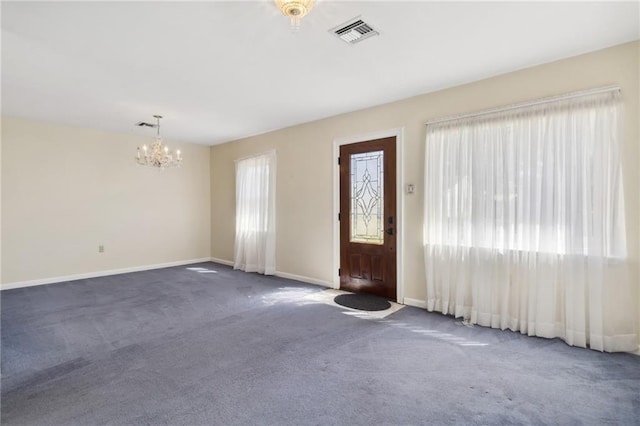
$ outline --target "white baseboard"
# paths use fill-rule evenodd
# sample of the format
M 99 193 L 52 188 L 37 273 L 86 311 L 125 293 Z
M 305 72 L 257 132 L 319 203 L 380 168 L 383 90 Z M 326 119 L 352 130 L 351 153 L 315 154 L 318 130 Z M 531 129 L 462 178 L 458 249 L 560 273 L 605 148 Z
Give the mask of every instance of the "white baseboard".
M 410 306 L 426 309 L 426 301 L 422 300 L 409 298 L 405 297 L 403 301 L 404 304 Z
M 233 266 L 235 262 L 231 261 L 217 258 L 213 258 L 213 257 L 209 259 L 209 261 L 225 265 L 229 266 Z
M 85 279 L 142 271 L 206 262 L 213 262 L 229 266 L 233 266 L 234 262 L 228 260 L 210 257 L 212 258 L 203 258 L 148 265 L 87 273 L 41 279 L 0 284 L 0 290 L 5 290 L 50 284 Z M 274 275 L 282 278 L 289 279 L 330 288 L 334 288 L 334 283 L 314 278 L 278 271 L 276 271 Z M 417 300 L 404 298 L 405 304 L 420 307 L 427 306 L 422 302 Z M 409 301 L 414 301 L 423 305 L 409 303 Z
M 279 271 L 275 271 L 274 275 L 281 278 L 290 279 L 307 283 L 321 286 L 330 288 L 334 288 L 332 283 L 317 279 L 299 275 Z M 221 264 L 231 266 L 235 265 L 233 261 L 226 260 L 212 257 L 210 261 Z
M 9 283 L 1 283 L 0 290 L 6 290 L 27 287 L 70 281 L 107 276 L 135 272 L 192 264 L 212 261 L 212 258 L 200 258 L 198 259 L 193 259 L 149 265 L 109 270 L 63 276 L 41 279 L 24 281 Z
M 321 286 L 331 288 L 333 288 L 333 284 L 329 282 L 313 278 L 308 277 L 284 272 L 276 271 L 274 275 L 278 277 L 299 281 L 307 283 Z

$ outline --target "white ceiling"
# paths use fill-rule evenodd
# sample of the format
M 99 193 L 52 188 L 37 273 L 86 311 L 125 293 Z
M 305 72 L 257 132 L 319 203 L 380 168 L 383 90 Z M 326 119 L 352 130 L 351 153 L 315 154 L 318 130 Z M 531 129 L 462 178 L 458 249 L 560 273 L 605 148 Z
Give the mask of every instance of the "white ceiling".
M 8 115 L 131 134 L 153 135 L 153 129 L 134 127 L 137 121 L 153 121 L 152 114 L 164 115 L 162 134 L 167 139 L 211 145 L 449 87 L 634 40 L 640 39 L 640 2 L 516 2 L 482 2 L 318 1 L 297 34 L 290 31 L 288 20 L 278 12 L 271 0 L 259 1 L 197 2 L 2 2 L 2 113 Z M 327 31 L 358 15 L 382 34 L 351 47 Z

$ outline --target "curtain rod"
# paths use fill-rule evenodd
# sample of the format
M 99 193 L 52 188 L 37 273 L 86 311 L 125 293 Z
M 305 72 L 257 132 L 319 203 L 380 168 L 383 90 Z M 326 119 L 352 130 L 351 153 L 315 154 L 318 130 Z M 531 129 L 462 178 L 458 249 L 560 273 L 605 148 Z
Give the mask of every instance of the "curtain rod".
M 565 100 L 607 92 L 621 91 L 620 86 L 608 86 L 599 88 L 585 90 L 537 100 L 505 106 L 473 113 L 449 116 L 427 121 L 425 125 L 429 125 L 443 122 L 475 117 L 522 108 L 558 101 Z

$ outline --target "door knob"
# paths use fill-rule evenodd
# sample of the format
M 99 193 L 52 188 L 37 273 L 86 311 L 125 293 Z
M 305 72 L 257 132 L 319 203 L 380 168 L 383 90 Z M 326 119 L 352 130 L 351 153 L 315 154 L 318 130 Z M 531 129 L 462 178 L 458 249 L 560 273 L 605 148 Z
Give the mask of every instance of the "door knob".
M 392 227 L 388 227 L 390 228 L 387 228 L 386 233 L 389 235 L 393 235 L 394 233 L 394 231 Z

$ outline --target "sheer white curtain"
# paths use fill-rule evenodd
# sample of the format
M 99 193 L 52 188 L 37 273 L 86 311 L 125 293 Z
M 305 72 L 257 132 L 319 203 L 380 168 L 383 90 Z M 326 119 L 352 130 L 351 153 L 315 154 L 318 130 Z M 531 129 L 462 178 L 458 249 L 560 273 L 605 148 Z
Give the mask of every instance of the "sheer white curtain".
M 638 346 L 635 325 L 637 318 L 627 270 L 624 209 L 620 155 L 621 104 L 619 92 L 609 92 L 427 125 L 426 149 L 424 237 L 428 310 L 463 317 L 473 323 L 549 338 L 558 337 L 573 345 L 608 351 L 634 351 Z
M 239 269 L 249 272 L 257 272 L 267 274 L 275 274 L 275 193 L 276 153 L 273 151 L 268 153 L 248 158 L 237 160 L 235 164 L 236 170 L 236 223 L 234 269 Z

